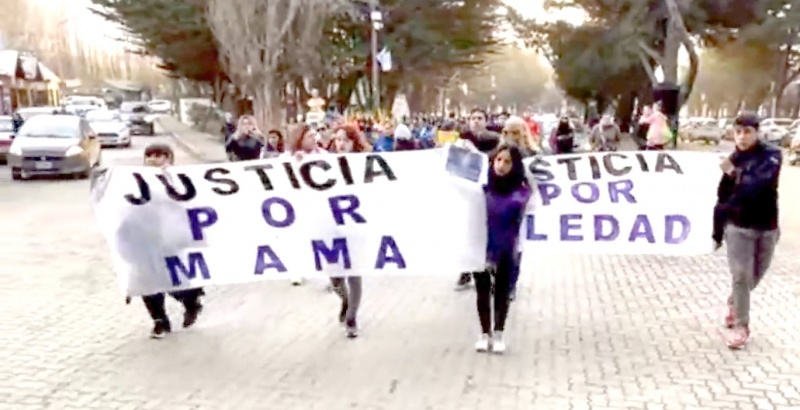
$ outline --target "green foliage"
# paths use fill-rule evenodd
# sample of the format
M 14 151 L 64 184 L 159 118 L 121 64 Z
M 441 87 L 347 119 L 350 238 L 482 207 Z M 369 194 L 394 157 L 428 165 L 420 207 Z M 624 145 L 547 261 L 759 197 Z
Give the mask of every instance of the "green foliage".
M 94 6 L 93 11 L 111 22 L 119 24 L 127 35 L 126 41 L 133 45 L 135 51 L 162 59 L 161 67 L 172 76 L 210 84 L 226 78 L 219 61 L 219 53 L 213 36 L 205 19 L 206 0 L 91 0 Z

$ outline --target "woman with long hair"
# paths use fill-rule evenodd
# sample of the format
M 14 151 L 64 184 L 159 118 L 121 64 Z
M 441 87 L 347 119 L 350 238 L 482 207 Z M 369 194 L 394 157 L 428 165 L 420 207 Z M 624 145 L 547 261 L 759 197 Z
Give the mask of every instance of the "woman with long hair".
M 304 156 L 314 154 L 323 154 L 327 152 L 317 145 L 318 138 L 317 131 L 312 127 L 308 125 L 302 125 L 294 128 L 289 131 L 290 138 L 286 148 L 285 154 L 290 155 L 297 159 L 302 159 Z
M 242 115 L 239 119 L 237 129 L 226 144 L 226 151 L 231 161 L 242 161 L 260 159 L 264 145 L 264 137 L 262 132 L 258 129 L 255 118 L 251 115 Z
M 646 150 L 663 150 L 666 144 L 671 137 L 672 133 L 670 127 L 669 120 L 661 111 L 661 106 L 657 103 L 653 104 L 651 112 L 644 121 L 648 123 L 649 125 L 647 132 Z
M 284 152 L 284 139 L 283 135 L 278 129 L 273 129 L 268 132 L 263 150 L 261 158 L 265 159 L 278 157 L 282 153 Z
M 362 278 L 359 276 L 348 276 L 346 277 L 331 277 L 331 283 L 334 290 L 341 299 L 341 307 L 338 318 L 340 323 L 345 325 L 345 333 L 348 338 L 356 338 L 358 335 L 357 314 L 362 296 Z M 334 134 L 334 138 L 332 142 L 333 152 L 340 153 L 372 152 L 372 148 L 361 131 L 355 125 L 344 125 L 337 128 Z
M 532 133 L 527 123 L 521 118 L 517 116 L 512 116 L 505 120 L 502 130 L 503 139 L 504 143 L 516 146 L 524 157 L 532 156 L 541 151 L 539 144 Z
M 518 241 L 520 227 L 526 207 L 532 191 L 526 178 L 522 154 L 517 146 L 503 144 L 490 156 L 490 164 L 487 184 L 484 188 L 487 216 L 487 235 L 486 270 L 474 274 L 477 295 L 476 302 L 481 329 L 481 335 L 475 347 L 478 352 L 492 351 L 501 355 L 507 347 L 503 336 L 510 301 L 509 296 L 512 276 L 519 263 Z M 494 277 L 494 320 L 492 322 L 492 281 Z
M 562 116 L 559 120 L 557 126 L 553 129 L 551 137 L 551 146 L 553 147 L 556 154 L 568 154 L 574 152 L 574 143 L 575 129 L 569 117 L 567 116 Z

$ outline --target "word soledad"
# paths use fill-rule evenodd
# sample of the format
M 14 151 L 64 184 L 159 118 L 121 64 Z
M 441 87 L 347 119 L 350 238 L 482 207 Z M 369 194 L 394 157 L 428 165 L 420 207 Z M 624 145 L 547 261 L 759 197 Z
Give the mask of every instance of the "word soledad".
M 685 190 L 698 178 L 705 182 L 714 181 L 703 175 L 686 175 L 682 163 L 709 159 L 695 156 L 681 157 L 681 153 L 651 152 L 623 153 L 611 153 L 535 158 L 528 163 L 528 170 L 537 183 L 537 205 L 534 212 L 526 215 L 523 228 L 526 241 L 555 244 L 562 247 L 568 244 L 643 244 L 658 245 L 657 251 L 663 251 L 666 246 L 682 245 L 690 238 L 699 220 L 704 232 L 712 213 L 714 188 L 703 191 L 690 190 L 704 205 L 697 207 L 680 200 L 665 200 L 664 192 L 675 193 Z M 629 251 L 639 253 L 643 248 L 630 248 Z M 595 250 L 604 251 L 608 249 L 594 246 Z

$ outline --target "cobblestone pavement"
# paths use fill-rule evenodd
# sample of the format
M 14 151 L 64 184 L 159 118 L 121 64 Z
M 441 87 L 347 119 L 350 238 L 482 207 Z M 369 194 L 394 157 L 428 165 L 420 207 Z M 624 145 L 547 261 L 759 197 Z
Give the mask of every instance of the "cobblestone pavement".
M 455 272 L 439 278 L 391 278 L 366 280 L 360 339 L 347 341 L 336 321 L 337 299 L 316 282 L 295 289 L 285 282 L 269 282 L 208 289 L 207 309 L 195 328 L 150 341 L 148 317 L 138 300 L 127 307 L 115 286 L 106 246 L 98 234 L 86 199 L 87 181 L 11 181 L 5 168 L 0 171 L 0 409 L 175 409 L 394 409 L 427 410 L 510 409 L 800 409 L 800 278 L 797 254 L 800 250 L 800 219 L 791 212 L 800 205 L 800 169 L 785 169 L 782 196 L 784 233 L 773 268 L 754 297 L 753 340 L 744 352 L 730 352 L 719 337 L 723 301 L 730 284 L 722 254 L 694 258 L 593 256 L 558 259 L 544 257 L 524 272 L 520 297 L 512 307 L 508 332 L 509 351 L 502 358 L 473 352 L 477 328 L 473 292 L 454 293 Z M 147 139 L 136 139 L 132 149 L 106 151 L 106 162 L 137 163 Z M 174 302 L 168 302 L 176 323 L 180 312 Z

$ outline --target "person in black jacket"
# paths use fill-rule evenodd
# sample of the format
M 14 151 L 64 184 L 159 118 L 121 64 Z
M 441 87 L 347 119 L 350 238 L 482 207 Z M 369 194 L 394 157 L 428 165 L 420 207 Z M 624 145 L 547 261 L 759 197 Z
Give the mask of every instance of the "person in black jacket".
M 778 186 L 783 152 L 778 148 L 758 139 L 760 120 L 755 114 L 743 114 L 736 118 L 734 123 L 736 150 L 729 156 L 722 159 L 720 166 L 723 173 L 718 190 L 719 199 L 715 209 L 716 241 L 719 236 L 720 226 L 724 226 L 724 240 L 727 246 L 727 257 L 733 281 L 731 295 L 728 300 L 728 313 L 725 319 L 726 326 L 731 329 L 726 338 L 727 345 L 733 349 L 740 349 L 747 343 L 750 333 L 749 324 L 750 296 L 769 268 L 779 236 L 778 215 Z
M 264 145 L 265 138 L 256 125 L 255 118 L 249 115 L 240 116 L 236 131 L 226 144 L 226 151 L 229 155 L 230 161 L 243 161 L 260 159 Z

